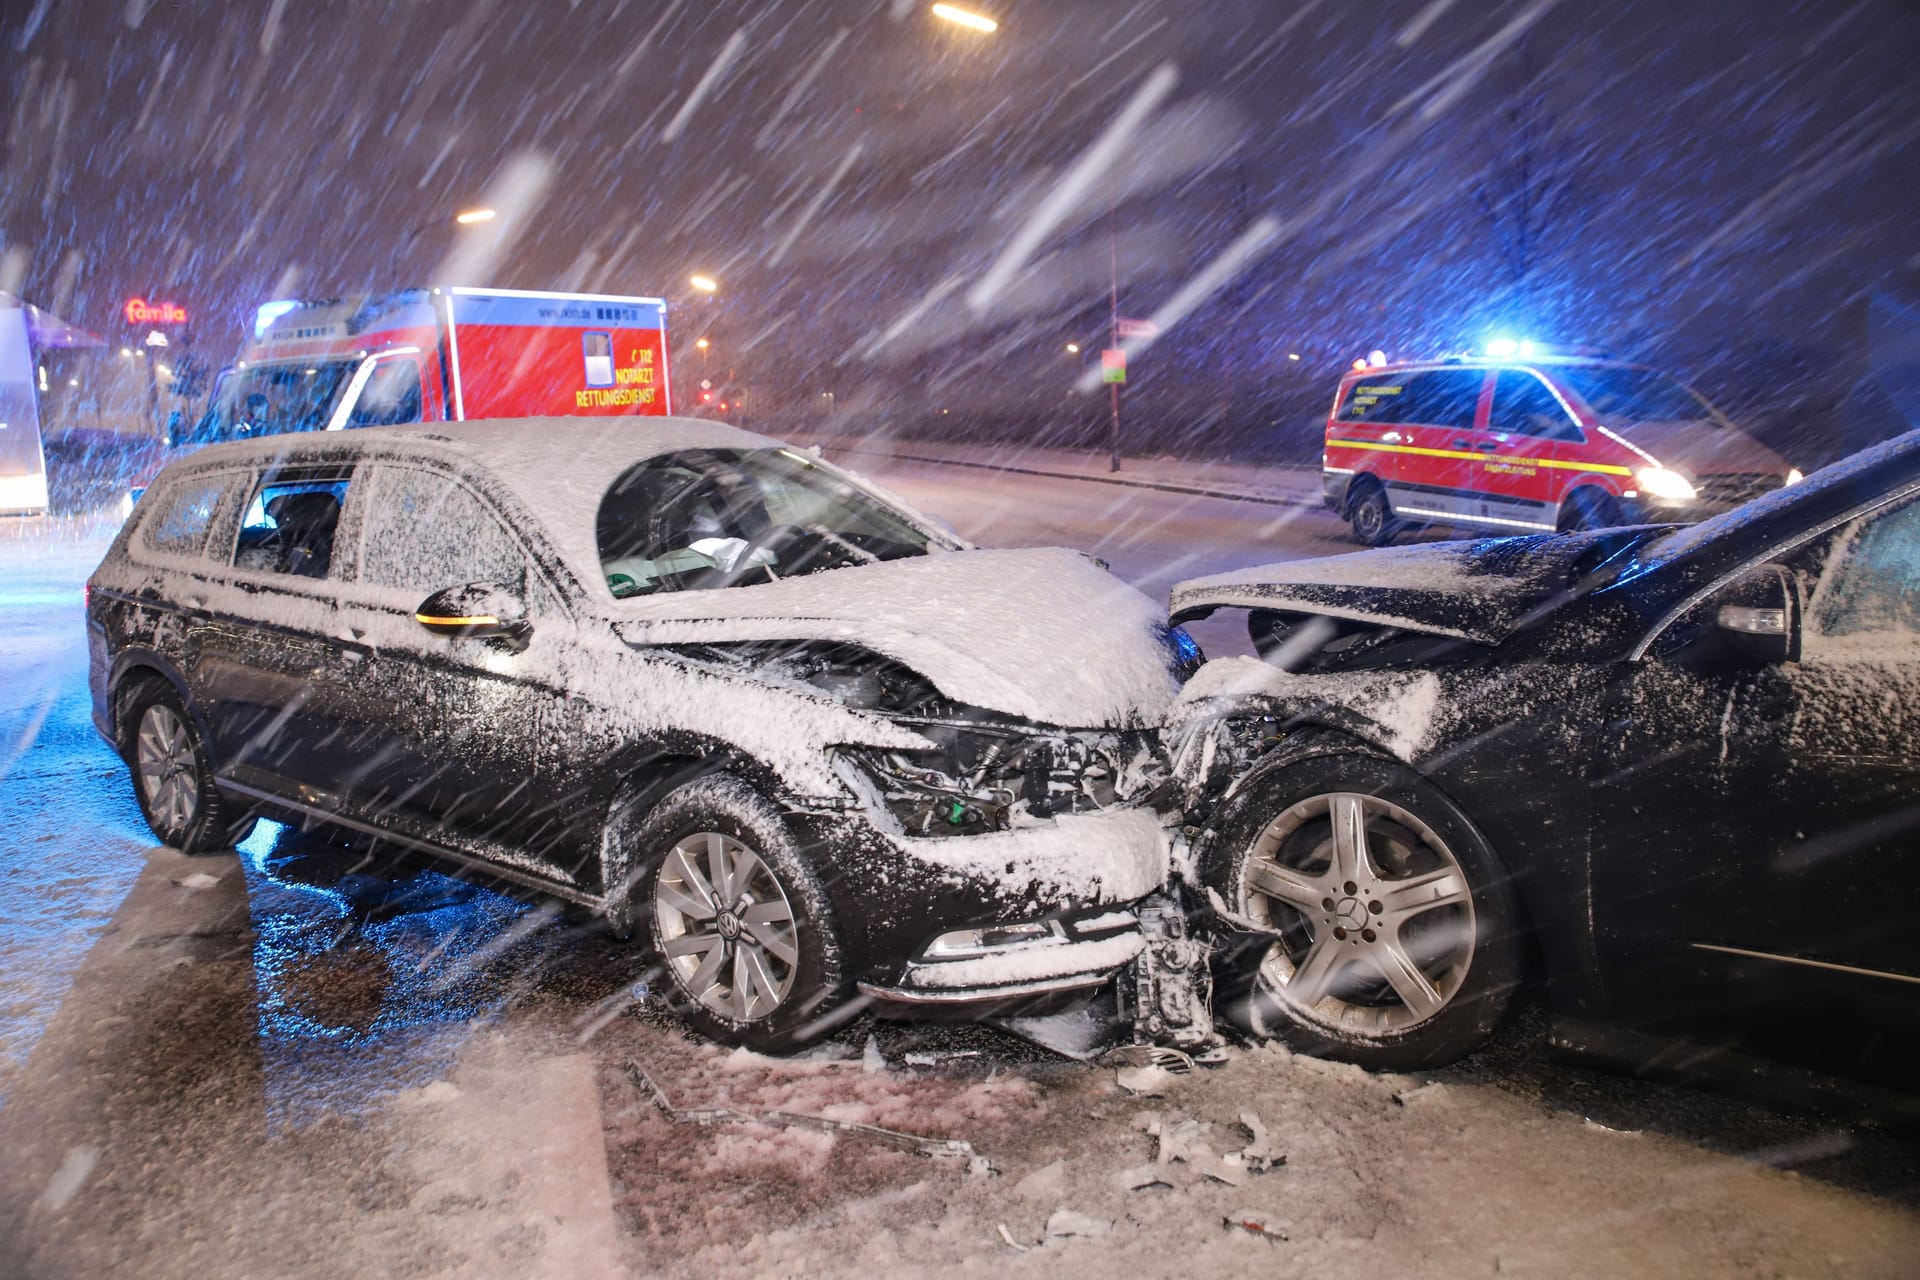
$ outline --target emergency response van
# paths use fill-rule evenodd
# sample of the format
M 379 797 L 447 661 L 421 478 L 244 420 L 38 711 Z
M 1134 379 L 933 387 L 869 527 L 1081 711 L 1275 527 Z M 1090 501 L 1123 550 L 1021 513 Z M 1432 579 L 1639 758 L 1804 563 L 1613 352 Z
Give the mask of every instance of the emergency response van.
M 1798 480 L 1801 474 L 1776 452 L 1745 434 L 1694 390 L 1656 369 L 1593 357 L 1525 355 L 1516 359 L 1457 358 L 1431 362 L 1359 363 L 1343 377 L 1326 427 L 1323 472 L 1324 502 L 1350 522 L 1356 539 L 1368 545 L 1383 545 L 1409 525 L 1442 524 L 1516 533 L 1697 520 Z
M 261 435 L 431 421 L 566 416 L 669 415 L 671 408 L 663 301 L 659 299 L 501 289 L 453 287 L 409 290 L 343 300 L 270 302 L 258 309 L 253 340 L 220 381 L 210 409 L 180 444 L 194 445 Z

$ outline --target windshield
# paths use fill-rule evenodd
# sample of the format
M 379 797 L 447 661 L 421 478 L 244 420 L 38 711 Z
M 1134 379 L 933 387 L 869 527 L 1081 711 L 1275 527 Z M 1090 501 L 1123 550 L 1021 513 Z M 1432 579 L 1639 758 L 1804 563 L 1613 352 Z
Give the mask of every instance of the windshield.
M 222 380 L 211 406 L 196 426 L 188 443 L 204 444 L 276 434 L 325 430 L 340 391 L 348 382 L 359 360 L 351 358 L 257 365 L 235 369 Z
M 596 524 L 597 545 L 610 592 L 618 599 L 661 591 L 751 585 L 848 566 L 922 555 L 943 544 L 905 513 L 807 457 L 786 449 L 742 450 L 709 449 L 662 455 L 631 469 L 614 484 L 601 503 Z
M 1586 402 L 1599 422 L 1619 429 L 1643 423 L 1695 421 L 1721 427 L 1726 421 L 1703 399 L 1672 377 L 1650 370 L 1627 368 L 1568 367 L 1554 370 L 1556 378 L 1573 389 Z

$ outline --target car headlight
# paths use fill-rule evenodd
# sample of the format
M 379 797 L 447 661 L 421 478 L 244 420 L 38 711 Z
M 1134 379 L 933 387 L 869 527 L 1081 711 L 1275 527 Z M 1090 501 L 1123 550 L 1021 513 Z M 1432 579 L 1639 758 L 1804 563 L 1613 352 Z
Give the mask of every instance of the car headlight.
M 1671 502 L 1686 502 L 1694 500 L 1697 496 L 1694 486 L 1684 476 L 1663 467 L 1643 467 L 1634 474 L 1639 490 L 1647 496 L 1658 501 Z
M 1786 475 L 1784 481 L 1784 486 L 1790 486 L 1801 482 L 1804 478 L 1804 474 L 1799 468 L 1795 467 L 1790 469 Z

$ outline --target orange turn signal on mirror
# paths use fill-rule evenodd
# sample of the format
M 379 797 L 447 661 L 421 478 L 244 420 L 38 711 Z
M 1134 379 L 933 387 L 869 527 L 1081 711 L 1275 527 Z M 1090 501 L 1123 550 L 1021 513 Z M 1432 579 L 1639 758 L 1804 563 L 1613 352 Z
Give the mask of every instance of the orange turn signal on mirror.
M 432 626 L 458 626 L 465 627 L 476 626 L 499 625 L 499 619 L 491 615 L 467 616 L 439 616 L 416 613 L 416 621 L 422 624 Z

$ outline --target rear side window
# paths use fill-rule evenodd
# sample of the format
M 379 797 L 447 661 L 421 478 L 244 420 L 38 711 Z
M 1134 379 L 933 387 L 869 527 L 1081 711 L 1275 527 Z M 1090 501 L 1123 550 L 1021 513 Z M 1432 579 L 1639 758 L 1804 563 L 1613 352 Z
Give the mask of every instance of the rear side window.
M 142 526 L 142 542 L 150 550 L 173 555 L 198 556 L 204 552 L 219 500 L 231 481 L 224 478 L 190 479 L 170 488 L 159 496 Z
M 1920 651 L 1920 501 L 1909 501 L 1898 508 L 1863 519 L 1846 530 L 1823 577 L 1812 607 L 1812 638 L 1879 636 L 1909 654 Z
M 1389 374 L 1356 383 L 1338 415 L 1340 421 L 1445 426 L 1466 429 L 1473 425 L 1485 375 L 1478 369 L 1455 369 Z
M 480 498 L 449 475 L 400 466 L 382 466 L 375 472 L 369 492 L 359 571 L 360 581 L 380 586 L 403 588 L 422 597 L 448 587 L 484 581 L 524 592 L 527 580 L 527 557 L 520 541 Z
M 1498 374 L 1488 426 L 1489 430 L 1561 440 L 1577 441 L 1584 438 L 1564 406 L 1538 376 L 1525 371 L 1507 370 Z
M 253 493 L 237 537 L 233 561 L 235 568 L 314 579 L 327 577 L 335 560 L 335 538 L 349 483 L 345 476 L 269 474 Z

